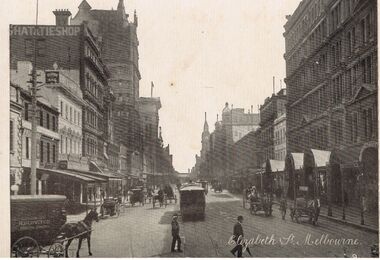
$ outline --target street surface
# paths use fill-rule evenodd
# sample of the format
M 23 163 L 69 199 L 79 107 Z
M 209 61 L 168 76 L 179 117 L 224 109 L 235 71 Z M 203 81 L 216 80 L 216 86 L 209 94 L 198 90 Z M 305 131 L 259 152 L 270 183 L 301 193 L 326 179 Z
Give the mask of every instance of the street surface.
M 92 249 L 93 257 L 233 257 L 229 251 L 234 247 L 228 244 L 237 215 L 242 215 L 244 219 L 243 225 L 245 238 L 255 240 L 255 244 L 249 246 L 254 257 L 344 257 L 344 250 L 342 245 L 329 245 L 332 239 L 353 239 L 349 241 L 358 245 L 346 245 L 346 251 L 348 256 L 355 254 L 360 257 L 370 257 L 370 246 L 378 241 L 377 235 L 348 226 L 336 223 L 320 217 L 317 227 L 305 222 L 301 224 L 293 223 L 287 213 L 286 220 L 281 219 L 278 205 L 274 205 L 273 217 L 265 217 L 260 214 L 256 216 L 251 215 L 248 209 L 243 209 L 241 200 L 225 191 L 217 194 L 210 190 L 206 198 L 206 217 L 204 221 L 195 221 L 183 222 L 179 217 L 180 229 L 180 234 L 183 244 L 183 253 L 170 253 L 171 237 L 171 224 L 172 215 L 179 210 L 179 204 L 170 204 L 165 208 L 152 208 L 152 204 L 147 204 L 143 206 L 128 207 L 118 218 L 109 217 L 94 224 L 94 231 L 92 235 Z M 87 257 L 87 242 L 83 242 L 81 252 L 81 257 Z M 77 243 L 72 243 L 70 255 L 74 256 Z M 244 252 L 243 257 L 249 257 L 248 253 Z

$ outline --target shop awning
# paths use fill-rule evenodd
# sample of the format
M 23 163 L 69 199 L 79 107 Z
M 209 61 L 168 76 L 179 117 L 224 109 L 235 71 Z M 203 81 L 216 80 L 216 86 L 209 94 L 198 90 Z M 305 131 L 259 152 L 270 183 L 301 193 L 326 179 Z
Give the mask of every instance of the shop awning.
M 103 182 L 105 180 L 100 180 L 96 178 L 90 177 L 92 176 L 87 176 L 74 171 L 65 170 L 47 169 L 42 168 L 38 168 L 37 171 L 38 172 L 43 174 L 54 175 L 60 175 L 67 178 L 77 181 L 87 183 Z
M 299 169 L 303 168 L 303 160 L 304 154 L 302 153 L 291 153 L 291 154 L 293 158 L 295 170 L 299 170 Z
M 285 167 L 285 161 L 277 160 L 269 160 L 270 166 L 271 171 L 274 172 L 279 172 L 284 171 Z
M 330 158 L 331 152 L 329 151 L 313 149 L 310 150 L 312 151 L 314 158 L 314 160 L 316 167 L 322 167 L 327 166 L 330 160 Z

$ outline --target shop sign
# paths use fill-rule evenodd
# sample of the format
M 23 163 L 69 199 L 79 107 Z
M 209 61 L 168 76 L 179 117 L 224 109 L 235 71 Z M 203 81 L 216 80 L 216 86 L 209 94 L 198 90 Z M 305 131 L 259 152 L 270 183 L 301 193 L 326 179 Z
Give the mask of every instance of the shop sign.
M 45 73 L 46 79 L 45 77 L 45 82 L 48 84 L 52 84 L 59 83 L 59 72 L 57 71 L 46 71 Z

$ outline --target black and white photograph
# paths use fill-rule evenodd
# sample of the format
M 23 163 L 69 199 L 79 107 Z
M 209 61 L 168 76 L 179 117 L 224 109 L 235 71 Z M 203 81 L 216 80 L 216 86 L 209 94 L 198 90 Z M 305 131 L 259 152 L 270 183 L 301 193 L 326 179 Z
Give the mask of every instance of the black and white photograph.
M 1 243 L 1 257 L 172 258 L 379 258 L 378 73 L 378 0 L 14 0 L 2 3 L 1 32 L 3 66 L 2 117 L 2 200 L 2 235 L 8 240 Z

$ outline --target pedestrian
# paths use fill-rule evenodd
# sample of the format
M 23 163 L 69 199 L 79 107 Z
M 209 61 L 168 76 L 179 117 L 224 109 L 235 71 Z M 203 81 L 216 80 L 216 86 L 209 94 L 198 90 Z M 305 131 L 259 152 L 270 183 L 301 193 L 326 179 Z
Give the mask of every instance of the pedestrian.
M 237 221 L 238 222 L 234 225 L 233 232 L 233 240 L 234 240 L 236 244 L 234 248 L 231 251 L 231 252 L 235 257 L 236 251 L 237 253 L 237 257 L 242 257 L 242 252 L 243 246 L 241 242 L 244 236 L 242 224 L 243 220 L 243 216 L 238 216 Z
M 177 252 L 183 252 L 181 249 L 181 240 L 179 234 L 179 230 L 178 215 L 175 213 L 173 216 L 171 224 L 172 228 L 172 239 L 171 252 L 175 252 L 175 246 L 177 242 Z

